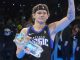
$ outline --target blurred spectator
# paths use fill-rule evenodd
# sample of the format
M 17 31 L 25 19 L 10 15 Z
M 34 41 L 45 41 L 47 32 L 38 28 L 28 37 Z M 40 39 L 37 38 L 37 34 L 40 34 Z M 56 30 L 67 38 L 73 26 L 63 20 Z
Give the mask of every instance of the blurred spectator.
M 3 47 L 4 47 L 0 54 L 1 54 L 1 59 L 0 60 L 15 60 L 16 56 L 16 46 L 14 42 L 13 41 L 14 38 L 16 33 L 16 28 L 15 23 L 14 25 L 11 19 L 9 19 L 6 23 L 6 24 L 3 29 L 3 38 L 4 36 L 3 41 Z
M 75 60 L 80 60 L 80 25 L 78 24 L 74 24 L 72 28 L 72 33 L 73 45 L 73 55 L 75 58 Z
M 74 24 L 69 26 L 61 32 L 60 39 L 58 45 L 59 43 L 58 47 L 59 51 L 58 49 L 58 56 L 63 58 L 63 60 L 67 60 L 65 59 L 70 60 L 71 56 L 76 60 L 80 60 L 80 24 L 76 23 Z
M 70 60 L 70 59 L 72 52 L 72 46 L 71 33 L 70 34 L 71 30 L 71 27 L 69 26 L 61 32 L 59 44 L 58 48 L 60 49 L 58 51 L 59 57 L 61 53 L 63 55 L 61 57 L 64 59 L 62 60 L 67 60 L 65 59 L 69 60 Z

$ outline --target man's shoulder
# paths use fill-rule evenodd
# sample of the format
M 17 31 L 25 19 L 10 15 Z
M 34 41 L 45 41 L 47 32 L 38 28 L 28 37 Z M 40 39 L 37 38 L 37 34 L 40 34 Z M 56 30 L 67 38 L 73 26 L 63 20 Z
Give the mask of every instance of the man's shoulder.
M 29 27 L 25 28 L 24 28 L 20 31 L 26 33 L 28 31 Z
M 50 31 L 51 32 L 55 31 L 56 26 L 56 22 L 52 22 L 54 23 L 50 23 L 48 26 L 48 27 Z
M 29 28 L 24 28 L 22 29 L 23 31 L 28 29 Z
M 56 24 L 56 22 L 52 22 L 54 23 L 50 23 L 48 26 L 49 28 L 55 26 Z

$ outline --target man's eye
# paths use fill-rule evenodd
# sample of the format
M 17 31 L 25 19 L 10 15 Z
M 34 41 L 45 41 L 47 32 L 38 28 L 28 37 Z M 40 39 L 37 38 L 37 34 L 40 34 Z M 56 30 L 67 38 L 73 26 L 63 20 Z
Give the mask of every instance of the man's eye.
M 46 12 L 37 12 L 37 14 L 46 14 Z
M 46 12 L 42 13 L 45 14 L 46 14 Z
M 38 12 L 38 14 L 41 14 L 41 12 Z

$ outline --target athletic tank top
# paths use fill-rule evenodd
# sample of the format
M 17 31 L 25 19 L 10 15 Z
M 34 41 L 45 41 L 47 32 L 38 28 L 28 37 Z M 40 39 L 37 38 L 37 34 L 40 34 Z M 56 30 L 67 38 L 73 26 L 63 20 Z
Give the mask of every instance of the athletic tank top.
M 42 30 L 38 32 L 34 30 L 33 26 L 29 28 L 28 31 L 28 35 L 32 37 L 33 40 L 31 41 L 35 42 L 35 41 L 40 44 L 44 51 L 41 53 L 41 57 L 39 58 L 34 57 L 31 55 L 27 58 L 30 60 L 50 60 L 51 58 L 51 53 L 53 49 L 53 42 L 50 37 L 48 26 L 45 26 Z

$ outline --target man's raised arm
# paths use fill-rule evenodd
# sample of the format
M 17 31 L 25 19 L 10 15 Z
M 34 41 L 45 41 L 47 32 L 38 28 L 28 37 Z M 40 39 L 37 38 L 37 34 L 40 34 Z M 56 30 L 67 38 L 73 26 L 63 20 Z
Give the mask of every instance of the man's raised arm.
M 69 4 L 67 16 L 68 20 L 69 20 L 73 21 L 75 18 L 75 11 L 74 0 L 68 0 L 68 6 Z
M 62 30 L 68 26 L 74 19 L 75 21 L 75 9 L 74 0 L 68 0 L 68 9 L 67 16 L 65 17 L 59 21 L 52 23 L 49 25 L 50 29 L 54 30 L 52 31 L 54 32 L 58 32 Z M 55 28 L 52 26 L 55 25 Z

